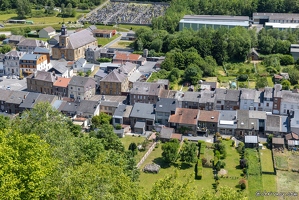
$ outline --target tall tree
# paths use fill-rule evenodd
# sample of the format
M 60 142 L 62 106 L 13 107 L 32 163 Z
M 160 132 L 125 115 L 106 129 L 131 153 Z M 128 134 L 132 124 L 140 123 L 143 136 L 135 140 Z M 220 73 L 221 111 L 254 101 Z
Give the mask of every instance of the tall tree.
M 162 145 L 162 151 L 163 149 L 162 155 L 163 159 L 168 163 L 171 164 L 169 163 L 175 162 L 178 156 L 179 142 L 177 139 L 173 139 L 169 141 Z
M 29 1 L 27 0 L 17 0 L 17 5 L 16 10 L 18 17 L 23 18 L 27 15 L 31 13 L 31 5 Z
M 197 159 L 197 147 L 195 143 L 187 141 L 188 140 L 185 140 L 182 148 L 180 152 L 181 161 L 184 162 L 191 164 L 191 163 L 195 163 Z

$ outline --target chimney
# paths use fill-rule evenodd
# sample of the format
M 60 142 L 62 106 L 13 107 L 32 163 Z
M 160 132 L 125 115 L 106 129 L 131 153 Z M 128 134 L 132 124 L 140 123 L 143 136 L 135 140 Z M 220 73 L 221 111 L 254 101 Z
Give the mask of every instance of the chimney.
M 23 99 L 27 98 L 26 97 L 26 96 L 25 94 Z
M 32 103 L 35 103 L 35 99 L 34 98 Z

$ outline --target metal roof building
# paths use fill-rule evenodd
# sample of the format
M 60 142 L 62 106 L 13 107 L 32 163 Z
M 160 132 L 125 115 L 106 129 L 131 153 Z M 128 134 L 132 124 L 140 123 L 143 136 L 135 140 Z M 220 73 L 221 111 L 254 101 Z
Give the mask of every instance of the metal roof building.
M 180 20 L 179 25 L 179 30 L 181 31 L 185 28 L 190 29 L 190 28 L 196 31 L 203 27 L 217 29 L 223 27 L 229 28 L 233 28 L 237 26 L 239 26 L 247 28 L 249 27 L 249 17 L 247 16 L 236 16 L 216 15 L 185 15 L 183 19 Z

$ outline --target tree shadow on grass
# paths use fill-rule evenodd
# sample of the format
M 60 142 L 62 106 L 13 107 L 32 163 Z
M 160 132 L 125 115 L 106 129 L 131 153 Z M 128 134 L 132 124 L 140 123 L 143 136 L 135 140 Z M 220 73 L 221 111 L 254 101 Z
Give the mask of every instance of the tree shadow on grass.
M 158 164 L 156 165 L 160 165 L 161 168 L 166 169 L 164 168 L 169 168 L 170 167 L 169 163 L 165 162 L 163 158 L 161 157 L 157 157 L 159 158 L 155 158 L 153 161 L 153 163 Z
M 182 170 L 185 170 L 190 168 L 194 166 L 193 165 L 186 163 L 180 163 L 182 164 L 178 164 L 178 168 Z

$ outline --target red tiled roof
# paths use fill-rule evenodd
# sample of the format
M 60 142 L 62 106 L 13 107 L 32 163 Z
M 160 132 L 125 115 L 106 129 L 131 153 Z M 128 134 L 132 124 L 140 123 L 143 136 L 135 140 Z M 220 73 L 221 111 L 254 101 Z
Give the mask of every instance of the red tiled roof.
M 141 56 L 142 55 L 137 54 L 127 53 L 116 53 L 114 59 L 119 60 L 127 60 L 134 61 L 138 61 Z
M 53 86 L 60 87 L 67 87 L 71 79 L 69 78 L 58 77 L 58 79 L 54 82 Z
M 172 139 L 178 139 L 180 142 L 182 138 L 182 134 L 174 133 L 172 133 L 171 138 Z
M 193 125 L 197 125 L 199 110 L 195 109 L 181 108 L 176 108 L 176 110 L 175 114 L 174 114 L 169 117 L 169 122 L 171 123 L 188 124 Z

